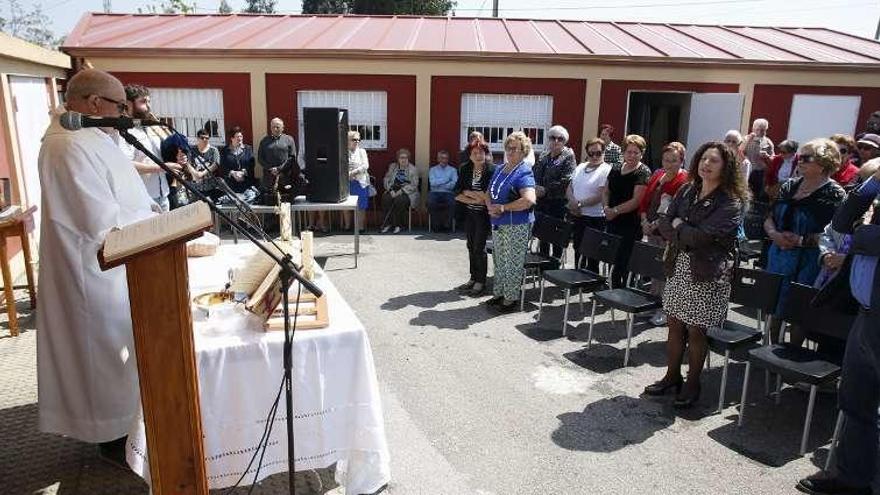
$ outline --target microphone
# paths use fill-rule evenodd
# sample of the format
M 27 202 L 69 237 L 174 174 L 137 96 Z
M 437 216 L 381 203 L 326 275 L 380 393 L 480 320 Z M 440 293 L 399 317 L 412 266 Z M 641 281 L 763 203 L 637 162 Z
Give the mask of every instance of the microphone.
M 165 125 L 158 121 L 149 119 L 135 119 L 123 116 L 117 117 L 98 117 L 86 115 L 73 111 L 66 111 L 60 117 L 60 125 L 64 128 L 71 131 L 76 131 L 85 128 L 101 127 L 106 128 L 112 128 L 120 130 L 150 126 L 160 126 Z

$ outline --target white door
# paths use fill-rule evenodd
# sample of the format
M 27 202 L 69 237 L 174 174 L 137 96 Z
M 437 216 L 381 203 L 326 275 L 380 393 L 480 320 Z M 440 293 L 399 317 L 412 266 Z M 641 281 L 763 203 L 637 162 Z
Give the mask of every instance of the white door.
M 732 93 L 696 93 L 692 95 L 689 114 L 687 140 L 686 145 L 688 152 L 686 163 L 690 163 L 692 156 L 703 143 L 710 141 L 723 141 L 725 135 L 730 129 L 740 129 L 744 98 L 742 94 Z
M 857 96 L 799 95 L 793 97 L 789 124 L 788 139 L 793 139 L 802 144 L 818 137 L 828 137 L 835 133 L 854 134 L 857 122 L 858 113 L 861 105 L 861 98 Z
M 14 117 L 21 161 L 21 169 L 25 189 L 23 199 L 24 207 L 29 207 L 35 205 L 39 208 L 41 200 L 41 191 L 37 166 L 38 156 L 42 138 L 50 122 L 51 103 L 45 78 L 14 76 L 9 76 L 9 84 L 13 100 Z M 39 232 L 39 209 L 35 217 L 35 237 Z

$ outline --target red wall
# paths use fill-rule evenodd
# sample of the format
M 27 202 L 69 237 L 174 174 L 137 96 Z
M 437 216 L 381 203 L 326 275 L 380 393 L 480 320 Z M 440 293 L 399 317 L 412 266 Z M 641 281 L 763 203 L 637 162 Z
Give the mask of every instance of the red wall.
M 154 73 L 114 72 L 113 75 L 120 79 L 124 84 L 138 84 L 155 87 L 174 88 L 219 89 L 223 92 L 224 119 L 227 129 L 237 125 L 242 129 L 245 143 L 255 144 L 252 126 L 252 117 L 250 85 L 250 75 L 246 73 Z
M 873 111 L 880 110 L 880 88 L 856 87 L 841 87 L 837 86 L 829 87 L 777 85 L 755 85 L 750 121 L 759 118 L 766 118 L 770 124 L 768 135 L 777 143 L 781 141 L 787 137 L 794 94 L 857 96 L 861 96 L 861 105 L 856 124 L 856 132 L 862 131 L 867 118 Z
M 284 120 L 286 129 L 294 136 L 298 131 L 297 105 L 296 92 L 302 90 L 378 91 L 387 91 L 387 150 L 369 150 L 370 174 L 377 178 L 376 186 L 381 188 L 382 179 L 389 165 L 395 158 L 395 153 L 401 148 L 408 148 L 415 158 L 415 134 L 416 78 L 411 76 L 348 75 L 335 74 L 266 74 L 266 95 L 269 118 L 277 116 Z
M 461 95 L 465 93 L 553 95 L 553 125 L 563 125 L 569 132 L 570 136 L 569 146 L 575 150 L 576 155 L 580 155 L 585 99 L 586 81 L 581 79 L 562 79 L 467 77 L 433 76 L 432 81 L 431 110 L 431 159 L 433 160 L 438 150 L 445 149 L 450 152 L 452 161 L 457 162 L 460 149 Z
M 657 91 L 684 91 L 702 93 L 734 93 L 739 91 L 739 84 L 709 83 L 686 82 L 642 81 L 614 80 L 603 80 L 601 91 L 601 100 L 597 125 L 610 124 L 615 128 L 615 141 L 619 142 L 625 130 L 628 105 L 628 92 L 632 90 Z

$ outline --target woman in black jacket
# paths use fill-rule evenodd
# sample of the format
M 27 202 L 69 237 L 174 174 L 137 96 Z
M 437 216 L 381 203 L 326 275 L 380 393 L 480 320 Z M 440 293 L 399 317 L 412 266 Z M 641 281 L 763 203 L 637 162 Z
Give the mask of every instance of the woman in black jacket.
M 234 192 L 240 195 L 244 201 L 250 203 L 255 200 L 259 192 L 256 187 L 257 183 L 255 176 L 255 159 L 252 147 L 244 143 L 242 129 L 238 126 L 233 126 L 227 135 L 230 143 L 220 151 L 220 175 Z
M 490 222 L 486 204 L 486 192 L 494 170 L 488 145 L 479 138 L 471 141 L 466 150 L 470 159 L 459 168 L 458 181 L 455 189 L 456 199 L 465 210 L 465 229 L 469 255 L 470 279 L 456 289 L 467 292 L 472 296 L 477 297 L 485 293 L 486 286 L 487 266 L 486 241 L 490 234 Z
M 708 347 L 706 332 L 709 327 L 721 325 L 726 317 L 730 292 L 730 277 L 735 264 L 735 247 L 741 212 L 748 196 L 743 177 L 738 168 L 735 157 L 722 142 L 710 142 L 701 146 L 694 156 L 689 171 L 689 183 L 681 187 L 664 216 L 659 219 L 659 230 L 669 244 L 664 260 L 668 280 L 663 296 L 663 307 L 668 316 L 667 371 L 663 379 L 645 388 L 647 395 L 661 395 L 673 387 L 680 392 L 674 403 L 675 408 L 691 407 L 698 399 L 700 392 L 700 376 Z M 686 343 L 689 347 L 687 382 L 682 391 L 683 381 L 680 369 Z

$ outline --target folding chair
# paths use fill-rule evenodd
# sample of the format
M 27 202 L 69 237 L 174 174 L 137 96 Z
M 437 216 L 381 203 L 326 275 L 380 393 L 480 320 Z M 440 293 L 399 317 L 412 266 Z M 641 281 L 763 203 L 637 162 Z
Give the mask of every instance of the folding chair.
M 728 366 L 731 353 L 751 346 L 763 338 L 765 345 L 769 344 L 769 335 L 766 330 L 767 319 L 777 306 L 781 286 L 784 276 L 760 270 L 736 267 L 731 284 L 731 302 L 757 310 L 755 328 L 727 320 L 719 327 L 711 327 L 706 331 L 710 350 L 725 355 L 719 394 L 718 413 L 722 411 L 725 396 L 728 372 Z
M 841 373 L 840 363 L 833 362 L 817 352 L 803 347 L 796 347 L 789 344 L 781 343 L 761 347 L 749 351 L 743 385 L 739 416 L 737 425 L 741 427 L 744 417 L 744 412 L 747 402 L 748 382 L 752 366 L 758 366 L 778 375 L 777 380 L 776 403 L 779 404 L 782 381 L 803 382 L 810 384 L 810 392 L 800 448 L 800 455 L 805 455 L 817 390 L 820 385 L 836 381 Z M 810 304 L 818 290 L 802 284 L 791 283 L 783 306 L 783 319 L 786 323 L 799 325 L 807 332 L 845 340 L 854 321 L 855 316 L 837 312 L 830 308 L 815 308 Z
M 747 262 L 751 260 L 761 260 L 764 244 L 767 237 L 763 225 L 770 205 L 762 202 L 752 201 L 748 209 L 745 213 L 743 221 L 743 230 L 745 235 L 745 239 L 741 239 L 738 243 L 740 262 Z
M 544 270 L 556 269 L 564 264 L 565 254 L 571 235 L 572 225 L 564 220 L 538 213 L 531 234 L 540 241 L 564 246 L 562 258 L 556 258 L 551 255 L 546 256 L 530 251 L 526 255 L 523 276 L 521 283 L 520 312 L 524 309 L 526 277 L 531 273 L 540 277 Z
M 543 308 L 545 280 L 564 289 L 564 297 L 565 303 L 561 334 L 566 335 L 570 294 L 572 290 L 577 290 L 579 295 L 581 312 L 583 315 L 583 292 L 591 293 L 608 287 L 606 277 L 588 270 L 575 268 L 576 269 L 560 269 L 543 271 L 540 283 L 540 300 L 538 318 L 540 322 Z M 586 227 L 577 253 L 581 256 L 592 258 L 608 264 L 614 263 L 622 237 Z
M 623 366 L 627 366 L 630 353 L 632 333 L 634 321 L 634 314 L 658 309 L 662 307 L 662 298 L 646 291 L 628 286 L 636 276 L 644 276 L 649 277 L 653 280 L 666 280 L 663 264 L 663 248 L 641 242 L 635 242 L 629 262 L 630 272 L 626 287 L 605 290 L 593 293 L 593 301 L 587 347 L 591 345 L 597 302 L 613 309 L 618 309 L 627 313 L 627 339 Z

